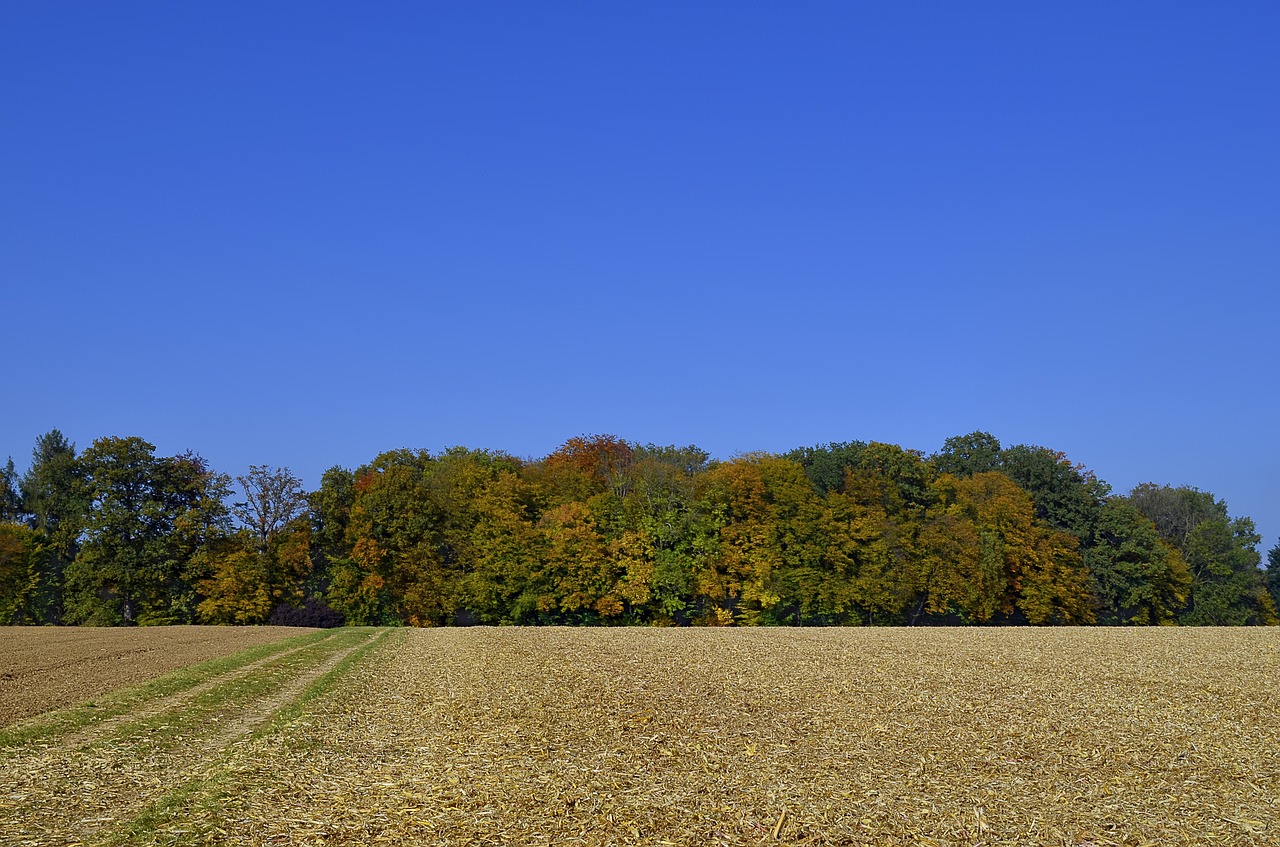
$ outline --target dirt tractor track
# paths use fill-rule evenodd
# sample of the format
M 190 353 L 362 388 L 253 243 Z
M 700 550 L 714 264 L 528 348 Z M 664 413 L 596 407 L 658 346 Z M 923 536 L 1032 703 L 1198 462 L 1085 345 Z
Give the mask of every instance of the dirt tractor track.
M 56 708 L 77 704 L 108 691 L 149 680 L 182 667 L 222 657 L 253 646 L 268 644 L 312 631 L 304 628 L 284 627 L 242 627 L 178 626 L 144 628 L 0 627 L 0 713 L 0 726 Z

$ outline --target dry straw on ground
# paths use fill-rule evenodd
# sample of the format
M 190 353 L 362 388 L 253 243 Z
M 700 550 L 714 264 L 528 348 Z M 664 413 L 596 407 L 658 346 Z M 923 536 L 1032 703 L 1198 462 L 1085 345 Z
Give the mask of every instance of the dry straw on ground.
M 1104 629 L 850 629 L 815 630 L 473 629 L 394 632 L 322 695 L 268 723 L 269 709 L 285 708 L 299 687 L 284 684 L 258 705 L 257 721 L 215 738 L 196 726 L 183 749 L 127 735 L 50 750 L 14 749 L 3 763 L 0 795 L 15 813 L 42 803 L 64 811 L 39 818 L 40 829 L 0 831 L 4 843 L 56 844 L 84 836 L 89 843 L 534 845 L 683 844 L 1069 845 L 1280 844 L 1280 630 Z M 124 787 L 158 802 L 95 825 L 70 799 Z M 334 664 L 345 653 L 331 652 L 279 672 L 292 680 Z M 147 756 L 172 772 L 166 793 L 137 775 Z M 93 790 L 74 785 L 89 771 L 96 774 Z M 21 778 L 42 767 L 47 779 Z

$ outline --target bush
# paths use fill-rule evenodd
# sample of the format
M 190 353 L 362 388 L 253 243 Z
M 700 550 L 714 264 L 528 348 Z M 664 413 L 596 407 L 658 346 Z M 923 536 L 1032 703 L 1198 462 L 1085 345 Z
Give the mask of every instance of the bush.
M 268 622 L 271 625 L 323 628 L 341 627 L 345 622 L 344 617 L 317 598 L 308 598 L 301 608 L 287 604 L 280 604 L 272 613 Z

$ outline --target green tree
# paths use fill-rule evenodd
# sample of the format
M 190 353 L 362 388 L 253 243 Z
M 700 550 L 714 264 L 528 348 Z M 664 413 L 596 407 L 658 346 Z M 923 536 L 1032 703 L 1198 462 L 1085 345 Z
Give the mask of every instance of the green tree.
M 1190 606 L 1181 618 L 1182 623 L 1194 625 L 1224 625 L 1273 624 L 1277 622 L 1276 608 L 1266 588 L 1265 576 L 1259 568 L 1260 556 L 1255 549 L 1260 539 L 1250 518 L 1239 518 L 1229 521 L 1213 518 L 1199 522 L 1186 536 L 1185 556 L 1193 576 Z
M 710 463 L 710 453 L 694 445 L 681 446 L 671 445 L 664 445 L 649 444 L 633 446 L 632 465 L 631 469 L 648 481 L 652 488 L 654 478 L 689 480 L 706 470 Z M 661 474 L 656 471 L 660 468 L 668 470 L 669 474 Z
M 651 444 L 635 448 L 631 491 L 622 501 L 622 516 L 607 535 L 611 549 L 624 574 L 617 590 L 633 622 L 688 623 L 696 613 L 694 582 L 702 558 L 716 543 L 711 540 L 716 531 L 698 496 L 699 479 L 711 465 L 707 452 L 696 447 L 657 446 Z
M 863 476 L 891 482 L 894 490 L 885 489 L 884 493 L 893 499 L 884 505 L 892 512 L 925 507 L 930 501 L 929 484 L 935 473 L 919 451 L 905 449 L 897 445 L 878 442 L 868 443 L 855 441 L 794 450 L 784 456 L 800 465 L 817 490 L 823 494 L 835 491 L 844 491 L 851 478 L 855 481 Z
M 850 442 L 834 442 L 813 447 L 798 448 L 787 453 L 785 457 L 798 463 L 818 491 L 823 494 L 843 489 L 847 469 L 862 467 L 862 456 L 868 447 L 867 443 L 859 441 Z
M 308 514 L 311 524 L 313 570 L 303 592 L 307 598 L 323 598 L 329 591 L 334 571 L 340 564 L 345 567 L 350 565 L 351 546 L 347 541 L 347 530 L 355 497 L 355 477 L 351 470 L 338 466 L 330 467 L 322 476 L 320 487 L 308 496 Z
M 199 548 L 226 533 L 227 515 L 223 500 L 229 494 L 228 479 L 211 471 L 202 458 L 190 453 L 168 459 L 154 456 L 154 446 L 137 437 L 99 439 L 79 457 L 80 475 L 90 505 L 82 550 L 67 571 L 67 613 L 72 622 L 98 625 L 180 623 L 193 621 L 197 601 L 193 570 Z
M 9 457 L 4 468 L 0 470 L 0 522 L 17 522 L 25 516 L 19 489 L 19 480 L 12 457 Z
M 1174 487 L 1145 483 L 1137 486 L 1127 496 L 1128 501 L 1153 523 L 1162 537 L 1180 550 L 1185 550 L 1190 533 L 1202 522 L 1213 519 L 1229 521 L 1226 501 L 1217 500 L 1212 494 L 1189 486 Z
M 1174 623 L 1189 599 L 1191 574 L 1180 552 L 1161 537 L 1155 525 L 1130 502 L 1122 498 L 1112 498 L 1104 505 L 1097 521 L 1093 543 L 1083 553 L 1084 560 L 1095 580 L 1100 604 L 1099 623 L 1137 625 Z
M 474 503 L 477 519 L 472 531 L 475 559 L 465 578 L 463 603 L 466 619 L 485 624 L 521 624 L 537 622 L 539 615 L 539 597 L 550 593 L 540 582 L 543 537 L 536 526 L 539 518 L 537 489 L 513 470 L 502 470 L 478 493 Z
M 985 472 L 999 471 L 1001 467 L 1001 443 L 992 434 L 982 431 L 976 431 L 971 433 L 946 439 L 942 450 L 933 456 L 932 460 L 938 472 L 962 478 Z
M 1092 538 L 1102 506 L 1110 492 L 1110 487 L 1081 465 L 1071 463 L 1064 454 L 1044 447 L 1017 445 L 1001 451 L 999 470 L 1030 494 L 1035 505 L 1036 516 L 1050 526 L 1073 534 L 1083 543 Z
M 66 568 L 77 555 L 89 508 L 81 481 L 75 448 L 58 429 L 54 429 L 37 438 L 30 464 L 20 483 L 21 497 L 29 525 L 41 535 L 39 583 L 32 599 L 34 614 L 41 623 L 60 623 L 63 619 Z
M 1280 541 L 1268 552 L 1266 575 L 1268 589 L 1275 607 L 1280 611 Z
M 88 507 L 79 479 L 75 448 L 58 429 L 54 429 L 38 438 L 32 454 L 32 461 L 20 484 L 21 497 L 32 526 L 50 540 L 56 539 L 61 530 L 63 535 L 74 536 L 80 533 Z
M 1222 625 L 1267 624 L 1276 621 L 1276 609 L 1266 585 L 1267 575 L 1260 569 L 1261 557 L 1256 548 L 1261 540 L 1250 518 L 1231 518 L 1226 502 L 1188 485 L 1176 488 L 1148 483 L 1134 487 L 1127 500 L 1154 523 L 1161 536 L 1180 551 L 1190 570 L 1192 578 L 1189 601 L 1179 617 L 1181 623 L 1193 625 Z

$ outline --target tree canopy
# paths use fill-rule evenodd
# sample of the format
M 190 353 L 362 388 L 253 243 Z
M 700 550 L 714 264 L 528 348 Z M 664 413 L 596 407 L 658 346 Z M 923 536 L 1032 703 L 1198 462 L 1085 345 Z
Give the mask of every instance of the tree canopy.
M 388 450 L 355 469 L 332 467 L 310 493 L 288 468 L 256 464 L 234 477 L 215 471 L 197 453 L 163 456 L 139 437 L 101 437 L 81 453 L 54 429 L 37 440 L 28 471 L 19 478 L 11 459 L 0 481 L 0 623 L 160 624 L 164 623 L 537 624 L 781 625 L 1144 624 L 1275 624 L 1280 584 L 1280 544 L 1263 571 L 1253 522 L 1205 491 L 1147 484 L 1119 496 L 1089 470 L 1048 447 L 1005 446 L 985 431 L 949 438 L 933 456 L 889 443 L 850 441 L 715 460 L 696 446 L 640 444 L 609 435 L 578 435 L 542 459 L 519 459 L 497 450 Z

